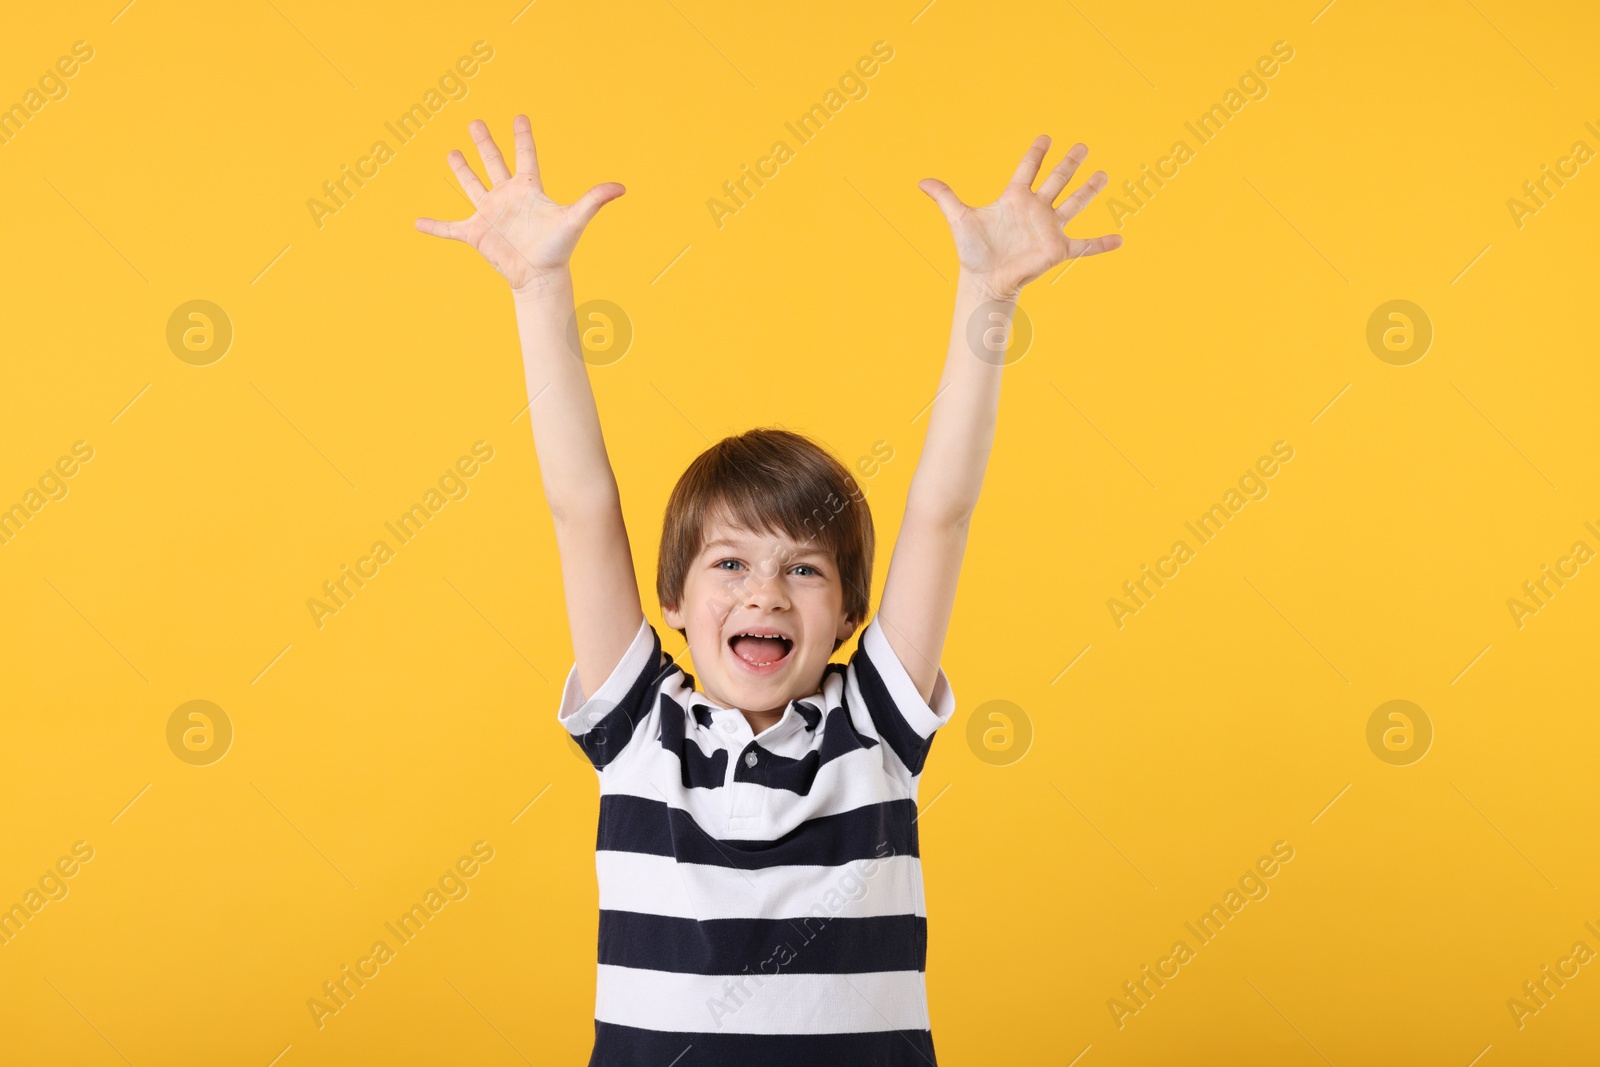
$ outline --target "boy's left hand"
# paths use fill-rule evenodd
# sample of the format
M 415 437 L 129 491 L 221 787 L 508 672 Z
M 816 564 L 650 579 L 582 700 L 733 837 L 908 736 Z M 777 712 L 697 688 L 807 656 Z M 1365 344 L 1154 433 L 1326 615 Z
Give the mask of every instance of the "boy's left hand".
M 1076 143 L 1034 191 L 1032 187 L 1050 143 L 1048 135 L 1040 135 L 1027 152 L 997 202 L 976 209 L 962 202 L 944 181 L 925 178 L 918 186 L 935 201 L 948 220 L 957 248 L 961 269 L 982 287 L 991 300 L 1014 300 L 1021 287 L 1065 260 L 1120 248 L 1123 239 L 1115 233 L 1086 240 L 1067 237 L 1062 229 L 1108 181 L 1105 172 L 1097 171 L 1057 207 L 1054 203 L 1088 152 L 1086 145 Z

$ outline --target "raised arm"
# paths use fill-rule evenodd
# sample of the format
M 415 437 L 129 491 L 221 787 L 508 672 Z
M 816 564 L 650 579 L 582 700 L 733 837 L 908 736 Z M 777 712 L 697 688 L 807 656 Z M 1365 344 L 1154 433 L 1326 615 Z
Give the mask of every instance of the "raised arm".
M 482 119 L 469 125 L 491 184 L 487 190 L 459 150 L 452 150 L 447 159 L 476 211 L 462 222 L 417 218 L 417 230 L 470 244 L 511 284 L 522 347 L 530 417 L 545 494 L 554 523 L 578 677 L 586 696 L 595 693 L 621 659 L 644 619 L 616 482 L 606 451 L 585 361 L 569 345 L 569 329 L 576 311 L 568 261 L 585 227 L 603 205 L 625 193 L 615 181 L 594 186 L 572 205 L 559 205 L 544 194 L 528 116 L 514 118 L 516 172 L 513 176 Z
M 951 615 L 971 516 L 976 507 L 995 432 L 1005 350 L 1010 340 L 1012 318 L 1021 287 L 1067 259 L 1116 249 L 1122 242 L 1116 234 L 1085 240 L 1067 238 L 1062 229 L 1105 184 L 1107 175 L 1098 171 L 1058 206 L 1054 205 L 1088 151 L 1076 144 L 1035 190 L 1031 189 L 1051 140 L 1041 135 L 1030 147 L 997 202 L 980 208 L 966 206 L 942 180 L 925 179 L 918 186 L 937 203 L 950 225 L 961 262 L 948 353 L 931 410 L 924 445 L 909 489 L 903 522 L 892 556 L 878 615 L 886 637 L 923 697 L 930 700 Z

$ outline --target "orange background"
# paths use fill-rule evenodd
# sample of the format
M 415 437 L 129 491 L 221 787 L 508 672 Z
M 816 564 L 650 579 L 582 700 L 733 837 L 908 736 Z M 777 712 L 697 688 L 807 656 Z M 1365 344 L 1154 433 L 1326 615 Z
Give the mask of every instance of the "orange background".
M 896 454 L 866 486 L 878 522 L 880 587 L 944 353 L 957 266 L 943 219 L 915 182 L 936 175 L 973 203 L 993 199 L 1034 134 L 1087 143 L 1115 189 L 1188 139 L 1194 157 L 1123 223 L 1124 248 L 1036 281 L 1022 297 L 1037 336 L 1008 379 L 945 662 L 961 710 L 933 747 L 922 788 L 932 1030 L 945 1063 L 1536 1064 L 1600 1059 L 1600 974 L 1589 964 L 1519 1028 L 1506 1002 L 1600 926 L 1594 764 L 1600 581 L 1591 562 L 1519 628 L 1506 602 L 1600 526 L 1593 292 L 1600 181 L 1586 165 L 1522 225 L 1506 203 L 1600 125 L 1596 13 L 1580 3 L 1526 10 L 1505 3 L 1140 5 L 822 4 L 784 10 L 718 3 L 228 6 L 117 1 L 10 13 L 0 45 L 0 104 L 18 100 L 80 39 L 94 53 L 0 150 L 6 233 L 0 507 L 19 502 L 78 440 L 94 453 L 0 550 L 6 693 L 0 764 L 0 906 L 20 901 L 79 840 L 94 853 L 0 950 L 0 1061 L 92 1064 L 583 1063 L 592 1031 L 597 786 L 553 718 L 571 653 L 506 285 L 467 248 L 418 235 L 411 220 L 469 213 L 443 159 L 481 116 L 509 149 L 511 116 L 531 114 L 548 189 L 564 202 L 606 179 L 629 187 L 593 224 L 573 263 L 580 298 L 616 302 L 636 330 L 626 357 L 592 372 L 651 620 L 678 652 L 651 596 L 661 509 L 677 475 L 710 440 L 760 424 L 810 432 L 851 464 L 885 440 Z M 320 1029 L 306 1003 L 481 840 L 494 852 L 426 928 Z M 1295 850 L 1268 886 L 1120 1029 L 1108 1004 L 1280 840 Z M 1280 440 L 1295 457 L 1121 629 L 1107 605 Z M 894 57 L 720 229 L 706 205 L 881 39 Z M 320 629 L 306 606 L 480 440 L 494 451 L 453 499 Z M 494 56 L 320 228 L 307 205 L 480 40 Z M 1373 310 L 1399 298 L 1421 307 L 1434 333 L 1421 360 L 1391 366 L 1366 344 Z M 1420 706 L 1434 734 L 1423 759 L 1396 767 L 1367 745 L 1368 718 L 1391 699 Z M 220 306 L 234 334 L 222 359 L 194 366 L 168 347 L 168 318 L 191 299 Z M 167 740 L 175 708 L 211 701 L 233 729 L 224 758 L 193 766 Z M 1294 54 L 1207 144 L 1186 131 L 1280 40 Z M 990 699 L 1016 704 L 1033 734 L 1022 756 L 968 743 L 969 716 Z M 1071 232 L 1113 230 L 1109 190 Z

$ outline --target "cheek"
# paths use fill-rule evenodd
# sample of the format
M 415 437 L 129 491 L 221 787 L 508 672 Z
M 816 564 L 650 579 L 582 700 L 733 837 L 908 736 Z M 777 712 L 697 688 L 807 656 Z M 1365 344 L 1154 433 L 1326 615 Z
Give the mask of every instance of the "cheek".
M 701 584 L 701 602 L 705 611 L 710 617 L 719 619 L 729 608 L 737 594 L 737 587 L 733 578 L 713 575 Z
M 711 629 L 720 628 L 737 595 L 736 577 L 723 577 L 714 573 L 709 573 L 697 576 L 685 584 L 685 598 L 688 602 L 686 614 L 697 616 Z
M 838 624 L 838 617 L 842 610 L 842 597 L 837 589 L 817 589 L 807 598 L 806 615 L 808 632 L 829 637 L 827 644 L 831 645 L 832 635 Z

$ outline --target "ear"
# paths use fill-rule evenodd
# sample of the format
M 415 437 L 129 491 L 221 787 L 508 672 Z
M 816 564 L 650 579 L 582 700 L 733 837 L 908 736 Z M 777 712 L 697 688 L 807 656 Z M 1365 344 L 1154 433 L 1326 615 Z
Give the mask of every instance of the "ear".
M 663 605 L 663 618 L 667 625 L 674 630 L 686 630 L 683 614 L 676 606 L 670 607 Z
M 857 623 L 849 615 L 841 615 L 841 620 L 836 632 L 836 638 L 837 642 L 841 643 L 850 638 L 857 628 Z

